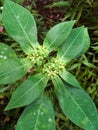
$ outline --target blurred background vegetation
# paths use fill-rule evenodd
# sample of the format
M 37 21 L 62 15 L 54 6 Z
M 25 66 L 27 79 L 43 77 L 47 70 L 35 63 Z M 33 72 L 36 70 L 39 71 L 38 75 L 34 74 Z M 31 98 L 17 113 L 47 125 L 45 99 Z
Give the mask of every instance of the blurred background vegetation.
M 34 15 L 37 25 L 38 29 L 38 33 L 39 41 L 41 44 L 48 30 L 53 26 L 63 21 L 76 20 L 75 28 L 83 25 L 88 28 L 89 34 L 90 34 L 91 44 L 89 49 L 86 53 L 86 54 L 77 59 L 68 66 L 68 70 L 76 76 L 80 83 L 93 100 L 98 110 L 98 58 L 98 0 L 12 0 L 17 3 L 18 3 L 26 8 Z M 14 130 L 16 122 L 18 118 L 22 111 L 22 109 L 13 110 L 5 112 L 3 111 L 11 96 L 16 87 L 19 82 L 17 82 L 14 84 L 4 86 L 0 85 L 0 130 Z M 64 116 L 57 103 L 55 103 L 54 108 L 55 106 L 56 114 L 55 112 L 56 118 L 56 126 L 57 130 L 82 130 L 82 129 L 73 124 L 68 118 Z M 13 39 L 11 39 L 5 31 L 1 20 L 2 8 L 4 0 L 0 0 L 0 42 L 2 42 L 11 45 L 11 47 L 15 49 L 16 53 L 20 53 L 21 49 L 17 45 Z

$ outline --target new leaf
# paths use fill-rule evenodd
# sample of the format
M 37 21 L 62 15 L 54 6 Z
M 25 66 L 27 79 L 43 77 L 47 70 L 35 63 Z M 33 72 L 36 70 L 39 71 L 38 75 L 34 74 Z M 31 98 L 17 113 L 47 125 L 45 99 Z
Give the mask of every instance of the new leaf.
M 59 24 L 58 24 L 51 28 L 47 34 L 45 40 L 44 38 L 44 42 L 43 45 L 50 51 L 56 50 L 66 39 L 69 35 L 71 31 L 75 21 L 71 21 L 67 22 L 63 22 Z

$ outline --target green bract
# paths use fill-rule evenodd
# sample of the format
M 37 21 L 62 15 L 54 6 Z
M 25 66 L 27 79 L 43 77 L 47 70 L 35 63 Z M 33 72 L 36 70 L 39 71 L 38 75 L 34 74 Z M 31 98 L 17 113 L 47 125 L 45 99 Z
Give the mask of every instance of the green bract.
M 73 75 L 67 71 L 66 66 L 70 61 L 78 57 L 88 50 L 90 43 L 90 41 L 87 29 L 84 26 L 77 28 L 72 29 L 73 25 L 74 25 L 75 21 L 63 22 L 52 27 L 47 34 L 43 42 L 43 47 L 37 40 L 37 30 L 34 18 L 31 13 L 21 6 L 9 0 L 5 0 L 2 16 L 2 20 L 6 30 L 11 37 L 18 43 L 24 52 L 26 57 L 20 59 L 11 48 L 7 45 L 0 43 L 0 84 L 7 84 L 12 83 L 21 78 L 31 69 L 33 68 L 33 70 L 26 80 L 18 86 L 12 96 L 12 97 L 5 110 L 9 110 L 11 109 L 25 106 L 26 107 L 19 119 L 16 126 L 16 130 L 56 130 L 55 125 L 55 117 L 52 103 L 48 95 L 47 89 L 48 83 L 53 82 L 54 88 L 61 108 L 64 113 L 69 119 L 82 128 L 86 130 L 98 130 L 98 120 L 97 111 L 95 106 L 93 102 L 89 96 L 81 87 L 79 83 Z

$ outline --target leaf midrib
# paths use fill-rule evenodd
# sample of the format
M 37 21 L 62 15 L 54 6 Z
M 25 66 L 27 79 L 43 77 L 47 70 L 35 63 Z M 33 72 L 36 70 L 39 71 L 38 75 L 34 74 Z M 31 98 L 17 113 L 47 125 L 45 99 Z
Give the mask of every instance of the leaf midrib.
M 36 87 L 36 85 L 37 85 L 46 77 L 42 77 L 44 78 L 41 78 L 38 82 L 33 85 L 35 86 L 33 86 L 29 89 L 28 90 L 28 91 L 27 91 L 22 95 L 18 98 L 17 99 L 19 100 L 14 100 L 16 101 L 12 103 L 11 106 L 12 106 L 19 101 L 20 101 L 21 98 L 23 98 L 23 96 L 28 95 L 26 94 L 30 92 L 29 91 L 30 91 Z M 16 105 L 15 108 L 17 107 Z M 13 106 L 13 108 L 14 108 L 14 107 Z
M 66 54 L 74 42 L 78 37 L 79 35 L 82 31 L 82 28 L 76 37 L 69 46 L 66 50 L 64 54 L 62 55 L 60 59 L 63 59 Z
M 41 108 L 43 105 L 48 109 L 49 109 L 45 103 L 44 104 L 42 98 L 43 100 L 43 93 L 42 95 L 39 108 L 38 113 L 38 114 L 35 124 L 34 130 L 36 130 L 37 126 L 38 120 L 40 116 L 39 111 L 40 113 Z
M 58 38 L 59 36 L 60 38 L 60 36 L 64 31 L 68 29 L 70 25 L 69 26 L 68 25 L 66 29 L 65 27 L 65 29 L 61 31 L 61 33 L 57 35 L 57 37 L 52 41 L 53 42 L 49 45 L 48 50 Z
M 30 63 L 30 62 L 23 65 L 19 66 L 21 67 L 16 67 L 16 68 L 6 73 L 0 74 L 0 77 L 2 77 L 11 73 L 24 67 L 30 64 Z
M 39 113 L 41 109 L 42 105 L 42 99 L 43 99 L 41 95 L 41 99 L 39 108 L 38 113 L 35 124 L 34 130 L 36 130 L 39 117 L 40 114 Z

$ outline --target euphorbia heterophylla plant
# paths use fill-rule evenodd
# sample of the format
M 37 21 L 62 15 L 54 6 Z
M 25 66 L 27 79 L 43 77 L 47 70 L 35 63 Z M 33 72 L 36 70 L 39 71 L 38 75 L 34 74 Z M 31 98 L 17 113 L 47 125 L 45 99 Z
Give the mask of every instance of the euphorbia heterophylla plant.
M 56 95 L 60 106 L 64 114 L 73 122 L 82 128 L 86 130 L 98 130 L 98 120 L 97 111 L 95 106 L 93 102 L 89 96 L 81 87 L 79 83 L 73 75 L 67 71 L 66 67 L 69 62 L 74 59 L 86 52 L 89 46 L 90 42 L 89 36 L 87 30 L 84 26 L 77 28 L 72 29 L 73 25 L 74 25 L 75 21 L 63 22 L 52 27 L 46 35 L 42 45 L 38 43 L 37 36 L 37 30 L 34 18 L 31 13 L 24 8 L 17 4 L 9 0 L 5 0 L 2 17 L 2 20 L 6 30 L 11 37 L 20 45 L 26 57 L 22 58 L 18 57 L 12 48 L 5 44 L 1 43 L 0 46 L 0 84 L 7 84 L 12 83 L 21 78 L 33 67 L 33 72 L 29 75 L 25 81 L 18 86 L 12 96 L 12 97 L 5 110 L 9 110 L 14 108 L 23 107 L 25 106 L 25 109 L 19 119 L 16 126 L 15 130 L 55 130 L 55 116 L 53 107 L 52 102 L 49 97 L 48 90 L 47 88 L 51 81 L 51 87 Z

